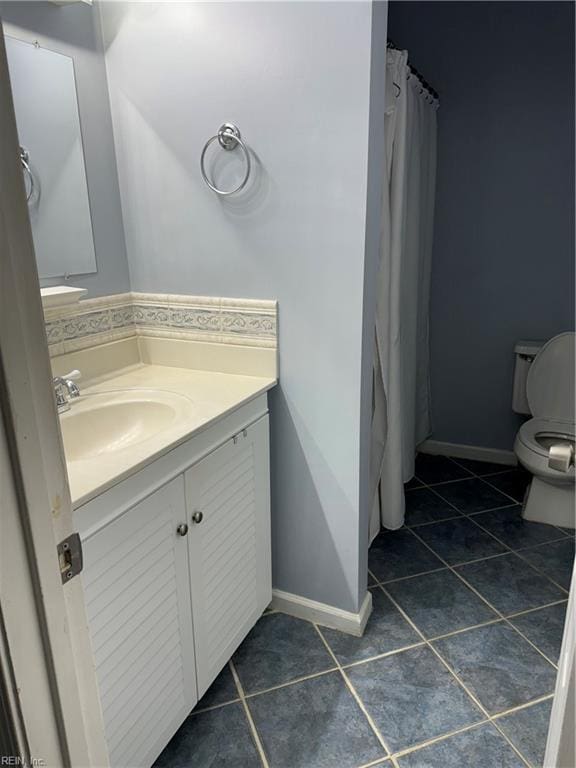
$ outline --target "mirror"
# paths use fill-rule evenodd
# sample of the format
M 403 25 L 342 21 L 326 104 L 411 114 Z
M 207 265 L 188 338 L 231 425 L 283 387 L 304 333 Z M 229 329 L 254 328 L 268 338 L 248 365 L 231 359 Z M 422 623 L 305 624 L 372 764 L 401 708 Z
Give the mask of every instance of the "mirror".
M 47 278 L 92 273 L 97 271 L 73 65 L 73 60 L 69 57 L 14 38 L 6 37 L 6 48 L 20 144 L 20 159 L 23 172 L 38 269 L 40 278 Z

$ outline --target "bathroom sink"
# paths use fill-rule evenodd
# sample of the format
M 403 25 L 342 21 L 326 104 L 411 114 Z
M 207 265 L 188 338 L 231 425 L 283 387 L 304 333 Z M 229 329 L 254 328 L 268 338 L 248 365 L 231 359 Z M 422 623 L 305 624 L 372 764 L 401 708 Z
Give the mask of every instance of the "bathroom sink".
M 168 392 L 148 390 L 107 392 L 85 396 L 73 401 L 70 410 L 61 415 L 60 420 L 66 458 L 68 462 L 81 461 L 128 450 L 173 428 L 183 419 L 194 415 L 194 403 L 183 396 Z

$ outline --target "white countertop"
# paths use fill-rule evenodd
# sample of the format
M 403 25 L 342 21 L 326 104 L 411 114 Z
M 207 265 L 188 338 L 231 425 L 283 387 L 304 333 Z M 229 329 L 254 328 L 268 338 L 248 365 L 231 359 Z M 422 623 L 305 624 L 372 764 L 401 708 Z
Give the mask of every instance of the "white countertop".
M 73 419 L 74 415 L 89 410 L 96 399 L 91 397 L 97 394 L 99 403 L 121 401 L 130 391 L 166 393 L 175 396 L 174 401 L 182 405 L 174 423 L 141 441 L 109 452 L 102 452 L 87 458 L 67 459 L 69 479 L 72 501 L 75 508 L 91 499 L 195 435 L 244 404 L 275 386 L 276 379 L 195 370 L 155 365 L 139 364 L 81 389 L 81 397 L 71 401 L 71 410 L 61 416 L 62 420 Z

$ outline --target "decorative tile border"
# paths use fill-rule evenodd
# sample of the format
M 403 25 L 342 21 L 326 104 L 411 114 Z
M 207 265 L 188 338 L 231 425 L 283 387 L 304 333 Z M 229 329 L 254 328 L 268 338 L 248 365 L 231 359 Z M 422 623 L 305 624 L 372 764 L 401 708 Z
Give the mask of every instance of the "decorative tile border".
M 45 308 L 46 331 L 51 356 L 78 350 L 131 336 L 159 336 L 165 338 L 180 338 L 210 342 L 272 348 L 277 348 L 277 301 L 236 299 L 162 294 L 127 293 L 80 301 L 72 306 Z

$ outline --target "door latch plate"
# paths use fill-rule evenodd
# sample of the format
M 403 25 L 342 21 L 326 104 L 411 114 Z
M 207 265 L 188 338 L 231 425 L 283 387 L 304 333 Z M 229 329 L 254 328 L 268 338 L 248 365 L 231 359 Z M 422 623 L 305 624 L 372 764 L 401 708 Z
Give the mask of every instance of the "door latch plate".
M 82 547 L 80 537 L 78 533 L 73 533 L 57 545 L 57 549 L 62 582 L 63 584 L 68 582 L 82 570 L 83 564 Z

